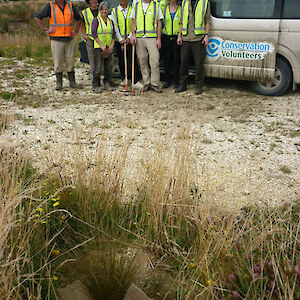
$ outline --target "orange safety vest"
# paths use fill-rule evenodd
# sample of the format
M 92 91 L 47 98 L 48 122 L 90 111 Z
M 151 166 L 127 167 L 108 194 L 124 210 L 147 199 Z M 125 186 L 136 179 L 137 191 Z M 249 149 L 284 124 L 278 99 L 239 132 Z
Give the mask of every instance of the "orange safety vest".
M 73 11 L 72 6 L 73 5 L 68 2 L 66 2 L 64 10 L 64 12 L 62 12 L 60 8 L 56 2 L 52 1 L 51 3 L 50 1 L 51 13 L 51 17 L 49 20 L 49 25 L 50 27 L 55 29 L 55 32 L 50 34 L 51 37 L 71 37 L 73 28 L 72 21 L 73 23 Z

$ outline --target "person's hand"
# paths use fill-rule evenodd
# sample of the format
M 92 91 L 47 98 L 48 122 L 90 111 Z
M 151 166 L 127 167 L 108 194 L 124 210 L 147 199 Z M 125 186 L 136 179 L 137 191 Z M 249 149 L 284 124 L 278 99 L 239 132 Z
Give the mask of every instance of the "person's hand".
M 161 48 L 161 40 L 159 37 L 156 41 L 156 45 L 158 50 L 162 49 Z
M 131 39 L 131 44 L 134 45 L 136 44 L 136 37 L 134 34 Z
M 111 47 L 107 48 L 107 52 L 110 56 L 113 52 L 113 46 L 109 46 Z
M 107 50 L 107 48 L 106 47 L 102 45 L 101 47 L 100 45 L 101 50 L 105 53 Z
M 55 29 L 56 28 L 50 27 L 48 29 L 44 31 L 46 34 L 55 33 Z
M 205 48 L 208 44 L 209 40 L 208 35 L 205 35 L 204 39 L 202 40 L 202 44 L 206 45 L 205 46 Z
M 88 36 L 85 34 L 83 34 L 83 38 L 87 41 L 88 40 Z
M 179 35 L 177 39 L 177 43 L 180 47 L 182 44 L 182 39 L 181 35 L 180 36 Z
M 127 42 L 126 38 L 125 40 L 121 40 L 120 43 L 122 45 L 126 44 Z

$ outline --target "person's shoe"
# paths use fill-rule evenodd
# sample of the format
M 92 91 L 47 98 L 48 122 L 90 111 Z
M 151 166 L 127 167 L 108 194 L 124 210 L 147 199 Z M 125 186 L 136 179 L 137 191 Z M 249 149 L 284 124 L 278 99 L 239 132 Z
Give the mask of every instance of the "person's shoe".
M 166 81 L 163 86 L 163 89 L 168 88 L 170 86 L 170 82 Z
M 99 87 L 94 87 L 92 90 L 93 92 L 98 94 L 102 92 L 101 88 Z
M 187 86 L 185 85 L 180 85 L 175 89 L 175 93 L 179 93 L 183 92 L 187 90 Z
M 111 84 L 109 82 L 105 82 L 104 85 L 104 89 L 108 91 L 112 90 L 111 89 Z
M 158 86 L 153 86 L 152 84 L 151 89 L 157 93 L 162 93 L 162 89 Z
M 179 83 L 178 82 L 174 82 L 174 88 L 177 89 L 179 87 Z
M 77 84 L 75 80 L 75 75 L 74 71 L 72 72 L 68 72 L 68 76 L 70 84 L 70 87 L 73 88 L 81 88 L 82 86 L 81 84 Z
M 125 87 L 126 83 L 125 85 L 125 78 L 121 83 L 120 85 L 121 87 Z M 131 84 L 131 80 L 127 80 L 127 85 L 130 86 Z
M 203 90 L 201 86 L 197 86 L 195 91 L 195 95 L 201 95 L 203 92 Z
M 54 88 L 58 91 L 63 89 L 62 80 L 62 73 L 56 73 L 56 88 Z
M 142 89 L 143 92 L 149 91 L 151 88 L 152 87 L 148 84 L 149 85 L 144 85 Z
M 134 87 L 134 89 L 142 90 L 144 88 L 143 84 L 139 81 L 135 83 L 133 87 Z

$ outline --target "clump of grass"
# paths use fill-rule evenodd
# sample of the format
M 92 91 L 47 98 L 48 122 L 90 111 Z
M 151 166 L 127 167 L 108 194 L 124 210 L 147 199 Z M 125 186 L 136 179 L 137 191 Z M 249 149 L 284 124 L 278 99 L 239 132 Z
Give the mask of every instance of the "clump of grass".
M 101 238 L 94 242 L 89 243 L 84 249 L 76 254 L 76 260 L 73 266 L 73 270 L 78 278 L 88 290 L 91 297 L 96 300 L 119 299 L 123 299 L 129 287 L 137 278 L 140 274 L 145 264 L 145 256 L 135 249 L 119 243 L 119 242 Z
M 291 174 L 292 173 L 291 169 L 287 166 L 283 165 L 285 166 L 281 166 L 280 169 L 280 171 L 285 174 Z

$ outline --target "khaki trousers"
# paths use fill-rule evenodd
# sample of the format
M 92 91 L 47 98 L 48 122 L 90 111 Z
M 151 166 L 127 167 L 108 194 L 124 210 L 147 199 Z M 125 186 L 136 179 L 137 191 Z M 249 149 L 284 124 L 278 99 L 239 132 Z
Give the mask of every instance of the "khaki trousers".
M 159 51 L 156 46 L 156 38 L 137 38 L 136 43 L 136 49 L 137 55 L 139 62 L 144 86 L 150 84 L 154 86 L 158 86 L 160 81 L 159 62 Z M 150 63 L 151 73 L 151 78 L 150 76 L 149 65 Z M 149 64 L 148 63 L 148 55 L 149 57 Z
M 66 70 L 68 72 L 73 72 L 74 70 L 74 55 L 75 43 L 74 39 L 71 40 L 67 42 L 66 42 L 51 40 L 51 49 L 54 62 L 54 69 L 55 73 L 60 73 L 64 71 L 64 62 L 65 60 Z

